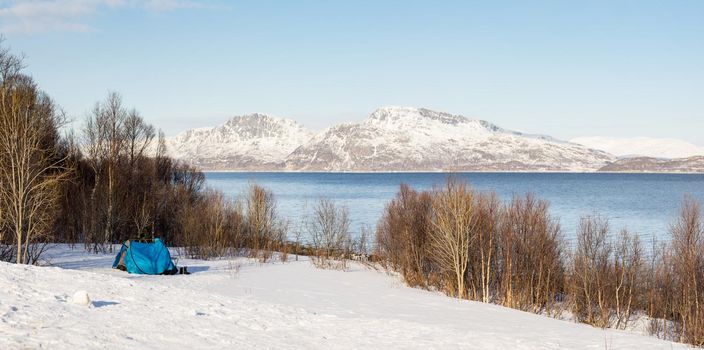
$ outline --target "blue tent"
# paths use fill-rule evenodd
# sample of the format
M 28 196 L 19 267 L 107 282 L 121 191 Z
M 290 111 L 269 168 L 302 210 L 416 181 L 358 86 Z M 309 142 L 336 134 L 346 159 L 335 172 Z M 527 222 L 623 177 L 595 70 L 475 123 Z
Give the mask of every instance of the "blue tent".
M 130 273 L 137 274 L 148 274 L 152 275 L 165 274 L 173 274 L 178 271 L 171 259 L 169 251 L 158 237 L 151 243 L 144 243 L 136 241 L 126 241 L 122 246 L 115 259 L 112 267 L 125 270 Z

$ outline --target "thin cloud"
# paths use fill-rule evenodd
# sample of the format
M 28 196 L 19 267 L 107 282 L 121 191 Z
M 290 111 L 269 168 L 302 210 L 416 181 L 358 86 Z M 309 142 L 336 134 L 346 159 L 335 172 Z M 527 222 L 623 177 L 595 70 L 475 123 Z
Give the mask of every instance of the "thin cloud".
M 150 10 L 155 11 L 171 11 L 180 9 L 197 8 L 204 8 L 204 4 L 195 1 L 177 0 L 150 0 L 145 2 L 144 7 Z
M 163 12 L 187 9 L 206 8 L 202 2 L 191 0 L 0 0 L 0 33 L 31 33 L 57 31 L 82 32 L 96 30 L 89 24 L 89 20 L 100 14 L 112 11 L 124 10 L 129 8 L 155 12 Z

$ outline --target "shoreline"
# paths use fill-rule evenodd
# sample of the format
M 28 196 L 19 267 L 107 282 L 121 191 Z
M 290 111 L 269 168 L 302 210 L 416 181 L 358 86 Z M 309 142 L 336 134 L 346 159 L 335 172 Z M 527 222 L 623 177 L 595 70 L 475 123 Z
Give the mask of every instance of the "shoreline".
M 240 170 L 236 169 L 230 170 L 222 170 L 198 169 L 204 173 L 270 173 L 293 174 L 414 174 L 474 174 L 545 174 L 632 174 L 655 175 L 704 175 L 704 172 L 679 172 L 657 171 L 502 171 L 492 170 L 482 171 L 478 170 L 466 171 L 448 171 L 440 170 L 436 171 L 420 170 L 384 171 L 312 171 L 290 170 Z

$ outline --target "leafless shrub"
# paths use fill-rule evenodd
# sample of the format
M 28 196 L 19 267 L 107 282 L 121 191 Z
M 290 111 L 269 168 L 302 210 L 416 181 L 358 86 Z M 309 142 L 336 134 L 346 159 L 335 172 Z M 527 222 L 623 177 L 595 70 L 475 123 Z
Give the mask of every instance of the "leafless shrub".
M 180 241 L 188 256 L 194 258 L 210 258 L 234 254 L 232 250 L 240 245 L 244 222 L 241 207 L 237 202 L 233 203 L 224 199 L 220 193 L 213 191 L 209 191 L 193 206 L 183 211 L 181 215 L 184 232 Z
M 288 233 L 290 230 L 290 223 L 288 220 L 277 218 L 277 224 L 275 234 L 274 236 L 275 240 L 272 244 L 272 249 L 280 253 L 279 260 L 282 262 L 288 262 L 288 256 L 292 250 L 292 248 L 288 237 Z
M 432 210 L 432 198 L 429 192 L 419 193 L 402 183 L 396 196 L 386 207 L 383 215 L 377 227 L 375 240 L 376 244 L 374 255 L 384 257 L 383 262 L 388 262 L 393 269 L 400 271 L 405 280 L 409 285 L 426 287 L 431 273 L 431 264 L 430 260 L 428 234 Z
M 639 238 L 630 234 L 627 230 L 623 229 L 617 239 L 610 239 L 608 222 L 599 216 L 582 217 L 577 234 L 577 245 L 572 258 L 568 287 L 570 304 L 573 314 L 580 321 L 604 328 L 609 327 L 625 329 L 635 310 L 644 310 L 647 306 L 648 295 L 643 288 L 650 283 L 645 281 L 647 274 L 642 247 Z
M 538 200 L 532 194 L 528 194 L 523 197 L 514 197 L 504 210 L 499 238 L 500 272 L 498 292 L 500 303 L 509 307 L 536 312 L 554 312 L 556 298 L 564 291 L 563 241 L 559 225 L 549 215 L 547 202 Z
M 682 341 L 698 346 L 704 345 L 704 226 L 702 222 L 700 204 L 687 197 L 683 202 L 679 217 L 670 227 L 671 241 L 671 254 L 665 262 L 671 264 L 673 290 L 672 311 L 673 321 L 677 322 L 675 332 L 678 341 Z
M 350 248 L 350 238 L 349 227 L 350 223 L 347 208 L 343 206 L 338 206 L 330 200 L 325 198 L 320 198 L 318 202 L 313 209 L 313 213 L 307 225 L 308 231 L 312 241 L 312 246 L 315 253 L 314 262 L 316 266 L 329 268 L 346 269 L 346 261 L 349 256 Z
M 403 185 L 396 197 L 387 207 L 377 228 L 376 241 L 376 252 L 395 269 L 400 271 L 409 284 L 444 289 L 451 294 L 477 300 L 488 301 L 496 300 L 505 305 L 541 312 L 551 307 L 563 287 L 564 269 L 562 265 L 562 241 L 559 228 L 547 214 L 547 203 L 536 200 L 530 195 L 525 198 L 515 198 L 508 207 L 503 207 L 494 193 L 476 193 L 454 179 L 449 179 L 446 185 L 431 192 L 418 193 Z
M 672 312 L 672 304 L 675 298 L 674 283 L 674 276 L 672 260 L 672 253 L 670 250 L 669 244 L 653 241 L 650 258 L 646 270 L 646 284 L 645 291 L 646 305 L 645 309 L 651 320 L 648 326 L 648 330 L 651 334 L 664 339 L 675 339 L 673 332 L 674 329 L 672 320 L 674 316 Z
M 702 346 L 704 316 L 701 307 L 704 290 L 704 230 L 698 203 L 688 199 L 683 204 L 680 216 L 670 229 L 672 241 L 663 245 L 654 242 L 648 260 L 638 237 L 625 230 L 612 239 L 607 221 L 597 216 L 585 217 L 580 222 L 574 250 L 567 260 L 559 224 L 548 214 L 548 204 L 530 195 L 515 197 L 503 207 L 494 194 L 474 192 L 452 178 L 445 185 L 430 192 L 417 192 L 402 184 L 397 195 L 387 206 L 376 230 L 376 246 L 373 255 L 401 274 L 408 284 L 439 289 L 458 297 L 499 303 L 505 306 L 557 316 L 566 304 L 577 320 L 601 327 L 627 328 L 634 315 L 648 314 L 651 320 L 649 331 L 661 337 Z
M 302 215 L 299 224 L 293 228 L 293 242 L 291 242 L 292 246 L 293 253 L 295 254 L 295 261 L 299 261 L 299 256 L 302 252 L 302 239 L 307 220 L 305 212 L 305 205 L 304 207 L 304 215 Z
M 356 260 L 363 261 L 367 261 L 371 250 L 369 242 L 371 236 L 373 231 L 368 225 L 363 225 L 360 229 L 360 233 L 358 237 L 354 240 L 351 249 L 353 253 L 359 256 Z
M 651 318 L 649 329 L 650 333 L 659 337 L 692 344 L 696 346 L 704 346 L 704 318 L 702 307 L 704 296 L 704 287 L 701 282 L 704 277 L 704 231 L 699 203 L 686 197 L 682 203 L 679 215 L 669 228 L 670 241 L 666 243 L 653 243 L 653 252 L 646 268 L 645 306 L 647 313 Z
M 597 216 L 589 216 L 581 219 L 577 234 L 577 245 L 574 253 L 570 288 L 572 311 L 580 321 L 600 327 L 609 327 L 612 306 L 610 302 L 609 291 L 612 287 L 611 268 L 610 263 L 612 252 L 612 246 L 608 238 L 609 232 L 608 222 Z
M 635 309 L 644 309 L 645 303 L 645 297 L 644 288 L 646 284 L 642 280 L 645 275 L 645 266 L 643 250 L 638 236 L 631 235 L 626 229 L 621 231 L 618 243 L 615 246 L 613 261 L 614 285 L 614 302 L 615 324 L 611 323 L 615 328 L 626 329 L 627 326 Z
M 402 274 L 408 284 L 445 290 L 449 294 L 487 302 L 496 301 L 507 306 L 538 312 L 555 311 L 557 298 L 564 290 L 563 243 L 559 227 L 547 213 L 547 204 L 528 195 L 524 198 L 515 197 L 509 205 L 503 207 L 494 193 L 475 193 L 464 184 L 450 178 L 446 185 L 431 192 L 417 193 L 403 184 L 396 197 L 387 206 L 376 230 L 376 254 Z
M 263 262 L 268 261 L 273 251 L 282 247 L 285 240 L 285 227 L 276 214 L 276 203 L 273 194 L 265 189 L 255 184 L 251 184 L 249 190 L 246 200 L 246 234 L 247 246 L 250 250 L 250 255 L 259 259 Z

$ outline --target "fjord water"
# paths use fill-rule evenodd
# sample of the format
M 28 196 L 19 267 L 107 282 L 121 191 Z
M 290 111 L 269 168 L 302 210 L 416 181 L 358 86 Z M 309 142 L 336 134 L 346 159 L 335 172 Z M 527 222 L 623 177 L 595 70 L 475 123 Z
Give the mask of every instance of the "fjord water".
M 207 186 L 223 191 L 228 197 L 235 198 L 244 194 L 250 183 L 255 183 L 272 191 L 277 201 L 278 213 L 288 220 L 292 229 L 299 228 L 319 198 L 326 197 L 348 208 L 352 223 L 351 232 L 358 232 L 364 223 L 374 228 L 387 203 L 395 196 L 401 183 L 405 183 L 416 189 L 429 189 L 436 185 L 441 185 L 449 175 L 465 181 L 478 190 L 495 192 L 503 200 L 509 200 L 514 195 L 522 195 L 529 192 L 549 202 L 551 214 L 559 220 L 566 239 L 572 239 L 581 216 L 597 214 L 608 219 L 614 233 L 625 227 L 647 239 L 652 238 L 667 239 L 667 227 L 676 215 L 682 199 L 687 195 L 704 203 L 704 174 L 628 174 L 606 173 L 461 173 L 457 174 L 435 173 L 258 173 L 206 173 Z

